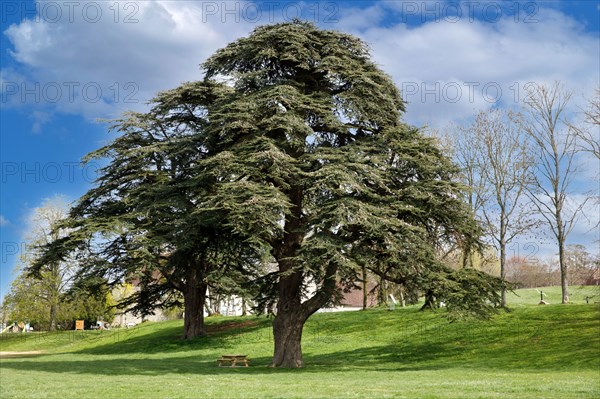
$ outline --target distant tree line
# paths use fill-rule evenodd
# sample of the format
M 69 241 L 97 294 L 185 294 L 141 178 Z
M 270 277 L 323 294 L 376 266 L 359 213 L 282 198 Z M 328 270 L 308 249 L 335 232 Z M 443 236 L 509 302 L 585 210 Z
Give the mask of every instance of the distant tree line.
M 73 329 L 75 320 L 84 320 L 87 326 L 94 325 L 99 319 L 111 323 L 115 314 L 115 302 L 105 282 L 99 281 L 87 286 L 76 281 L 77 275 L 90 253 L 75 253 L 61 261 L 49 263 L 40 268 L 36 276 L 29 274 L 28 269 L 40 254 L 42 247 L 64 236 L 67 232 L 59 228 L 59 223 L 67 219 L 68 205 L 62 197 L 54 197 L 45 200 L 41 206 L 34 209 L 28 221 L 29 229 L 23 251 L 20 257 L 16 272 L 17 276 L 13 281 L 9 292 L 5 297 L 2 304 L 2 323 L 27 323 L 35 330 L 52 331 L 62 329 Z
M 534 258 L 510 257 L 507 261 L 506 279 L 514 283 L 519 288 L 532 288 L 548 286 L 557 286 L 561 284 L 561 273 L 558 261 L 540 260 Z M 591 254 L 584 246 L 576 244 L 567 245 L 565 256 L 570 278 L 570 284 L 575 286 L 592 285 L 600 285 L 600 258 L 598 254 Z
M 528 285 L 514 276 L 515 270 L 508 271 L 509 248 L 524 241 L 533 242 L 536 236 L 550 235 L 556 244 L 557 264 L 563 303 L 569 303 L 568 286 L 590 280 L 581 276 L 580 262 L 573 259 L 573 253 L 588 252 L 585 248 L 569 245 L 567 240 L 578 222 L 597 217 L 600 173 L 596 174 L 595 181 L 575 183 L 584 162 L 596 164 L 600 161 L 598 152 L 600 121 L 599 109 L 600 91 L 596 91 L 596 98 L 589 100 L 587 109 L 579 111 L 569 108 L 572 95 L 559 81 L 552 84 L 530 84 L 520 109 L 514 111 L 496 108 L 478 113 L 473 122 L 466 126 L 450 126 L 447 131 L 438 136 L 461 168 L 461 180 L 469 187 L 466 200 L 484 229 L 484 241 L 498 252 L 494 258 L 499 262 L 499 277 Z M 485 260 L 472 253 L 470 244 L 467 240 L 459 250 L 462 255 L 463 266 L 484 267 Z M 535 274 L 542 268 L 544 259 L 538 259 L 536 263 L 516 261 L 522 272 L 529 270 Z M 585 204 L 590 205 L 591 214 L 585 214 Z M 506 305 L 506 294 L 502 292 L 502 306 Z M 547 275 L 556 275 L 555 270 L 549 265 L 545 265 L 552 269 Z M 598 224 L 590 227 L 590 232 L 597 231 Z

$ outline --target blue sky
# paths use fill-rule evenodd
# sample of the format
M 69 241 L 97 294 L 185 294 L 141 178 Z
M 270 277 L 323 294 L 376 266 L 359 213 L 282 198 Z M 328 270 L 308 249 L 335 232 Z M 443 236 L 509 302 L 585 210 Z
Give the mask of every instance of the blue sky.
M 521 99 L 525 83 L 561 81 L 573 92 L 572 110 L 583 107 L 600 83 L 599 1 L 494 2 L 490 1 L 347 1 L 300 2 L 188 1 L 37 1 L 0 1 L 0 132 L 1 181 L 0 204 L 1 259 L 0 268 L 0 298 L 8 291 L 32 211 L 47 198 L 60 194 L 73 201 L 92 185 L 96 164 L 83 169 L 77 164 L 83 155 L 112 139 L 105 126 L 95 119 L 115 117 L 127 110 L 145 110 L 145 104 L 157 91 L 174 87 L 181 82 L 202 78 L 198 65 L 218 48 L 248 33 L 257 25 L 299 17 L 329 28 L 350 32 L 366 40 L 377 63 L 394 78 L 409 104 L 405 118 L 410 123 L 438 128 L 468 120 L 476 111 L 497 106 L 516 107 Z M 593 178 L 600 170 L 597 161 L 583 160 L 574 196 L 599 188 Z M 573 232 L 569 242 L 587 244 L 591 251 L 598 251 L 598 233 L 590 232 L 588 223 L 584 219 Z M 536 249 L 538 255 L 549 256 L 555 251 L 548 239 Z M 524 238 L 517 246 L 525 253 L 529 241 Z

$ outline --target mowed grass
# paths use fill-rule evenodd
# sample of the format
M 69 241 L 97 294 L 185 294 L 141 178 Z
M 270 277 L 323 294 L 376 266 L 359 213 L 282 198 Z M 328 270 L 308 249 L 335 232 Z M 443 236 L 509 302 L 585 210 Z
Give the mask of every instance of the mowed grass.
M 600 398 L 600 308 L 599 304 L 527 305 L 528 295 L 520 295 L 522 303 L 488 321 L 465 321 L 448 323 L 443 312 L 419 312 L 417 306 L 391 311 L 376 309 L 363 312 L 328 313 L 313 315 L 305 327 L 303 342 L 305 368 L 298 370 L 279 370 L 268 367 L 273 347 L 270 319 L 264 317 L 208 318 L 209 336 L 191 341 L 181 341 L 182 322 L 147 323 L 128 330 L 21 334 L 0 336 L 0 351 L 45 351 L 43 355 L 0 359 L 0 397 L 5 398 L 101 398 L 474 398 Z M 218 368 L 216 360 L 220 354 L 246 354 L 252 359 L 250 368 Z
M 540 301 L 540 290 L 543 294 L 544 301 L 550 304 L 560 304 L 562 300 L 562 291 L 560 286 L 553 286 L 549 287 L 545 287 L 524 289 L 516 290 L 507 294 L 507 301 L 510 306 L 533 305 L 537 305 Z M 571 304 L 600 303 L 600 286 L 569 286 L 569 300 Z

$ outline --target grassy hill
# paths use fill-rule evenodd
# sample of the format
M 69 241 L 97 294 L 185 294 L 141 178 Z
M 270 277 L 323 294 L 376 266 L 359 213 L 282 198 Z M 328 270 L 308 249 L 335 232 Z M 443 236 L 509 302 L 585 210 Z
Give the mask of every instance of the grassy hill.
M 556 286 L 546 287 L 521 289 L 507 295 L 507 300 L 510 306 L 537 305 L 540 300 L 540 291 L 543 292 L 545 301 L 551 304 L 560 304 L 562 297 L 561 287 Z M 600 302 L 600 286 L 571 286 L 569 289 L 570 304 L 585 304 L 587 296 L 589 303 Z
M 0 336 L 0 351 L 43 351 L 43 354 L 0 359 L 0 397 L 55 397 L 234 398 L 275 397 L 296 398 L 356 397 L 369 398 L 600 398 L 600 306 L 596 304 L 581 304 L 539 306 L 526 304 L 535 301 L 536 290 L 525 290 L 510 298 L 515 305 L 511 312 L 503 312 L 489 321 L 465 321 L 448 323 L 441 313 L 424 313 L 413 307 L 391 311 L 376 309 L 364 312 L 324 313 L 313 316 L 306 325 L 303 341 L 305 368 L 300 370 L 275 370 L 267 367 L 272 353 L 271 321 L 265 317 L 208 318 L 209 336 L 189 342 L 180 340 L 182 322 L 147 323 L 128 330 L 20 334 Z M 252 359 L 250 368 L 217 368 L 215 359 L 225 353 L 245 353 Z M 580 294 L 593 295 L 594 287 L 581 290 Z M 551 296 L 553 289 L 542 289 Z

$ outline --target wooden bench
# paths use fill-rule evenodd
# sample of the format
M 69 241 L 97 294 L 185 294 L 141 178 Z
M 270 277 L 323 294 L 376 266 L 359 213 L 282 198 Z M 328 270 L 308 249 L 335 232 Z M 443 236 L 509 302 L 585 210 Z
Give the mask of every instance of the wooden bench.
M 249 367 L 249 360 L 246 355 L 222 355 L 221 358 L 217 359 L 218 363 L 219 363 L 219 367 L 243 367 L 236 364 L 242 364 L 246 367 Z M 229 364 L 229 366 L 226 365 Z

